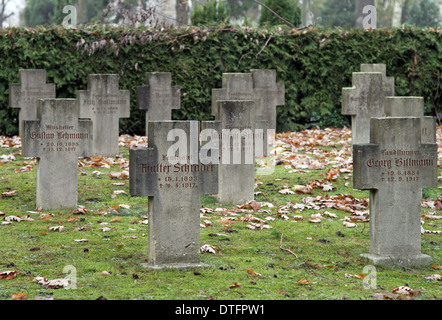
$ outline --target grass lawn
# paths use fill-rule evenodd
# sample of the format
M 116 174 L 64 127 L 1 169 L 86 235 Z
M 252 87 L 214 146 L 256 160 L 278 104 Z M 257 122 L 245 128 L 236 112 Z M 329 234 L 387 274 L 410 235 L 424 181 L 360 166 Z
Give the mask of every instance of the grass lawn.
M 368 262 L 359 255 L 369 251 L 369 227 L 368 216 L 358 215 L 351 211 L 363 212 L 367 204 L 368 192 L 353 189 L 352 184 L 349 139 L 349 130 L 308 130 L 291 135 L 287 133 L 278 136 L 278 164 L 272 174 L 256 176 L 256 202 L 239 206 L 220 206 L 213 196 L 201 196 L 201 246 L 208 243 L 215 253 L 201 253 L 201 261 L 211 266 L 203 269 L 148 271 L 140 265 L 146 261 L 148 247 L 147 198 L 129 196 L 129 181 L 123 173 L 127 170 L 128 150 L 127 144 L 120 147 L 121 157 L 109 159 L 90 158 L 81 159 L 78 180 L 78 210 L 42 211 L 35 207 L 35 190 L 36 168 L 34 160 L 21 158 L 18 147 L 0 148 L 0 155 L 5 159 L 0 166 L 1 219 L 0 232 L 0 300 L 20 299 L 91 300 L 99 298 L 126 300 L 140 299 L 163 300 L 273 300 L 335 300 L 412 299 L 433 300 L 442 298 L 441 282 L 433 278 L 442 272 L 441 235 L 442 220 L 424 218 L 424 229 L 433 232 L 422 234 L 422 253 L 432 256 L 434 264 L 430 267 L 417 269 L 376 267 L 376 282 L 368 280 L 368 275 L 374 275 L 373 269 L 366 269 Z M 423 205 L 422 214 L 431 218 L 440 216 L 440 207 L 432 207 L 441 196 L 440 189 L 424 189 L 423 196 L 429 206 Z M 70 289 L 60 288 L 56 289 L 38 282 L 41 276 L 48 280 L 73 279 Z M 11 155 L 15 155 L 14 161 L 6 158 Z

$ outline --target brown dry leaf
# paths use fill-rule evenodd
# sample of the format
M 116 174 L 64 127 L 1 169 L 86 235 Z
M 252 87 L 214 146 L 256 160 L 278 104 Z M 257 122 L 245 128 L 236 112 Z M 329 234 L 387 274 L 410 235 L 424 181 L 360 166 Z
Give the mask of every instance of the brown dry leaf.
M 54 215 L 55 214 L 49 213 L 48 214 L 44 214 L 40 215 L 40 219 L 47 221 L 50 221 Z
M 304 285 L 313 284 L 317 282 L 313 282 L 306 279 L 301 279 L 297 280 L 297 283 L 300 284 Z
M 75 209 L 70 213 L 75 214 L 85 214 L 89 212 L 91 212 L 91 210 L 87 209 L 83 206 L 79 206 L 79 207 Z
M 247 269 L 247 273 L 252 276 L 256 277 L 260 277 L 262 276 L 261 274 L 256 272 L 251 269 Z
M 71 222 L 81 219 L 78 217 L 68 217 L 67 220 L 67 222 Z
M 380 299 L 386 299 L 390 300 L 398 298 L 400 296 L 397 294 L 381 293 L 374 293 L 373 296 L 373 298 Z
M 10 280 L 16 278 L 16 271 L 2 271 L 4 272 L 0 272 L 0 279 L 6 279 Z
M 122 179 L 120 180 L 128 179 L 129 177 L 129 172 L 125 170 L 121 172 L 111 172 L 107 175 L 112 179 Z
M 15 190 L 11 190 L 13 191 L 3 192 L 2 195 L 1 193 L 2 197 L 12 197 L 17 195 L 17 191 Z
M 117 218 L 113 218 L 109 221 L 112 222 L 119 222 L 123 220 L 123 218 L 121 217 L 115 217 Z
M 228 289 L 240 287 L 241 285 L 242 284 L 236 282 L 232 284 L 227 287 Z
M 22 292 L 15 292 L 11 294 L 12 301 L 13 300 L 27 300 L 28 296 L 26 293 Z
M 313 193 L 313 188 L 310 186 L 306 186 L 302 188 L 297 189 L 299 188 L 297 188 L 295 189 L 295 193 L 298 194 L 309 194 Z
M 442 274 L 433 274 L 431 275 L 424 275 L 423 277 L 427 280 L 433 280 L 442 281 Z
M 442 266 L 438 265 L 437 265 L 434 263 L 429 266 L 433 269 L 442 269 Z

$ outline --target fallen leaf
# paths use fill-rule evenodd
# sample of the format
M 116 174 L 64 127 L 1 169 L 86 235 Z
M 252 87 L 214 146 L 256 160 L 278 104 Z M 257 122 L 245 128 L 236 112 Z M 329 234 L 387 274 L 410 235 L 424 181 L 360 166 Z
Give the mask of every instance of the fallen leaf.
M 11 294 L 11 296 L 12 300 L 27 300 L 28 296 L 26 293 L 20 292 L 15 292 Z
M 216 254 L 216 251 L 214 247 L 208 244 L 204 244 L 204 245 L 200 247 L 200 252 L 205 253 L 209 253 Z
M 301 279 L 297 280 L 297 283 L 300 284 L 304 285 L 313 284 L 317 282 L 313 282 L 306 279 Z
M 4 192 L 1 194 L 3 198 L 4 197 L 10 197 L 15 196 L 17 195 L 17 191 L 15 190 L 11 190 L 13 191 Z
M 227 287 L 228 289 L 240 287 L 242 285 L 236 282 L 232 284 Z
M 0 279 L 6 279 L 10 280 L 16 278 L 16 271 L 2 271 L 4 272 L 0 272 Z
M 52 226 L 54 227 L 50 227 L 49 230 L 53 231 L 57 231 L 61 232 L 65 230 L 63 229 L 66 227 L 62 226 Z
M 260 277 L 262 276 L 261 274 L 256 272 L 251 269 L 247 269 L 247 273 L 252 276 L 256 277 Z

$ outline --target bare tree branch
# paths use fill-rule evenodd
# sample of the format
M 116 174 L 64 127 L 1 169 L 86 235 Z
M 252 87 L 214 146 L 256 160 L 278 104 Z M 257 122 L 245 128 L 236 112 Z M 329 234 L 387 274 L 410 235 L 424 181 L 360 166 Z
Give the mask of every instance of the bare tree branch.
M 5 15 L 6 6 L 7 6 L 10 1 L 11 0 L 1 0 L 0 20 L 0 26 L 1 28 L 3 26 L 3 22 L 7 19 L 13 15 L 15 14 L 13 13 L 12 13 Z
M 271 12 L 273 14 L 278 18 L 287 24 L 291 27 L 295 29 L 297 28 L 291 23 L 283 18 L 270 8 L 259 1 L 255 0 L 252 0 L 256 3 L 260 5 Z

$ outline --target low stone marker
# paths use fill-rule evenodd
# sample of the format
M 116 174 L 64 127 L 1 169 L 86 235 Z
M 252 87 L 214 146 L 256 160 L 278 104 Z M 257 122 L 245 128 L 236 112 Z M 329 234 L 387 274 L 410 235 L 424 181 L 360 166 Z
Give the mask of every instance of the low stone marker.
M 356 72 L 352 74 L 352 87 L 348 88 L 342 88 L 342 114 L 347 115 L 351 115 L 352 139 L 352 144 L 369 143 L 370 118 L 375 117 L 384 117 L 384 99 L 385 97 L 394 95 L 394 78 L 387 78 L 385 72 L 385 65 L 377 64 L 375 65 L 361 65 L 362 72 Z
M 37 99 L 52 98 L 56 98 L 56 89 L 55 84 L 46 84 L 46 71 L 41 69 L 31 69 L 23 70 L 23 69 L 19 71 L 20 83 L 16 84 L 10 84 L 9 89 L 9 103 L 10 107 L 19 109 L 19 135 L 23 137 L 24 132 L 23 129 L 23 120 L 37 120 Z
M 384 113 L 386 117 L 415 117 L 421 119 L 421 135 L 422 142 L 436 143 L 436 127 L 437 127 L 435 118 L 430 116 L 424 116 L 424 97 L 385 97 L 385 104 Z
M 146 136 L 148 132 L 148 122 L 155 121 L 172 120 L 171 112 L 174 110 L 180 109 L 181 105 L 181 101 L 180 96 L 181 92 L 179 87 L 175 86 L 171 86 L 172 80 L 171 72 L 151 72 L 146 74 L 146 80 L 147 86 L 137 87 L 137 104 L 139 109 L 146 111 L 146 132 Z
M 100 156 L 116 156 L 119 152 L 118 144 L 119 134 L 119 118 L 130 118 L 130 95 L 129 90 L 119 90 L 119 76 L 115 74 L 91 74 L 88 78 L 88 90 L 78 90 L 77 95 L 80 111 L 80 118 L 84 118 L 91 119 L 93 123 L 93 155 Z
M 92 156 L 92 121 L 78 119 L 79 115 L 78 105 L 76 99 L 46 99 L 37 101 L 37 121 L 24 120 L 24 135 L 22 139 L 22 156 L 27 157 L 37 157 L 36 207 L 48 210 L 64 209 L 77 207 L 78 157 Z
M 392 266 L 417 267 L 430 265 L 432 261 L 431 257 L 421 253 L 421 206 L 422 188 L 437 188 L 437 145 L 433 143 L 421 143 L 421 119 L 417 118 L 382 117 L 371 119 L 371 138 L 369 144 L 354 144 L 353 149 L 354 186 L 357 189 L 370 190 L 370 253 L 362 255 L 375 265 Z
M 148 214 L 149 228 L 148 263 L 143 266 L 150 269 L 203 267 L 208 266 L 200 262 L 199 252 L 200 248 L 200 195 L 217 193 L 218 184 L 217 165 L 209 163 L 203 164 L 199 159 L 199 121 L 157 121 L 149 123 L 148 142 L 148 148 L 130 149 L 130 195 L 135 196 L 148 196 Z
M 218 135 L 219 147 L 219 159 L 218 173 L 219 185 L 217 197 L 218 201 L 222 204 L 241 204 L 254 199 L 255 156 L 256 142 L 262 142 L 262 138 L 258 141 L 255 135 L 256 124 L 255 119 L 255 101 L 241 100 L 243 101 L 217 101 L 218 121 L 204 122 L 202 124 L 203 129 L 212 129 L 214 135 Z

